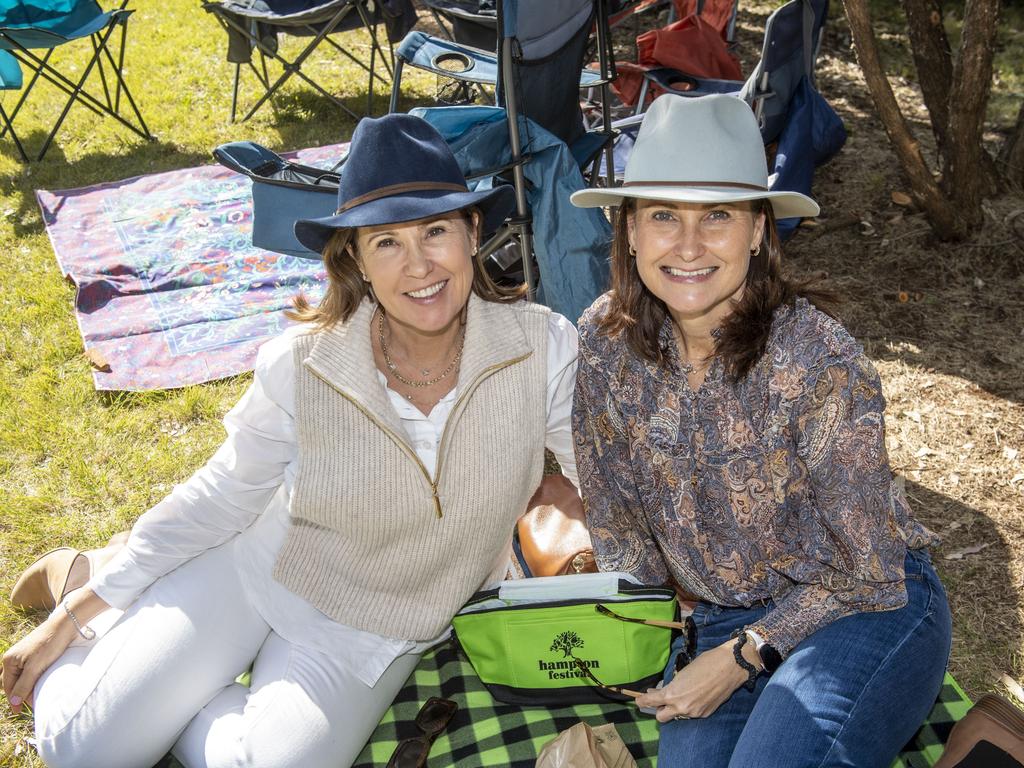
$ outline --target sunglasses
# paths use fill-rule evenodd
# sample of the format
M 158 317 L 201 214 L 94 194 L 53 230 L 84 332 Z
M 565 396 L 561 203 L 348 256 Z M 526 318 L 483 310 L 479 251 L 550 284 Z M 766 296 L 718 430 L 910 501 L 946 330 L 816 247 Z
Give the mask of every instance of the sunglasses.
M 454 701 L 431 696 L 419 710 L 414 722 L 422 733 L 416 737 L 405 739 L 399 742 L 387 764 L 387 768 L 424 768 L 432 743 L 445 729 L 459 707 Z
M 683 622 L 674 622 L 622 616 L 601 604 L 596 604 L 595 611 L 605 616 L 623 621 L 671 629 L 681 630 L 686 638 L 685 643 L 675 659 L 675 668 L 677 672 L 690 663 L 695 656 L 696 646 L 696 625 L 690 616 L 685 617 Z M 642 692 L 616 686 L 608 685 L 599 680 L 583 660 L 573 656 L 573 660 L 577 668 L 591 681 L 601 688 L 617 694 L 635 698 L 641 696 Z

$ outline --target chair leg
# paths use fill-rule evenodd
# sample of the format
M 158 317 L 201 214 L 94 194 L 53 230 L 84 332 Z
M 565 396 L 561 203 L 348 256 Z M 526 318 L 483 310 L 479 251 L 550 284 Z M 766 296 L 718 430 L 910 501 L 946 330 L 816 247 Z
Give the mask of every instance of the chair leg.
M 240 76 L 241 63 L 236 63 L 235 68 L 234 80 L 232 94 L 231 111 L 230 122 L 234 123 L 236 120 L 236 115 Z
M 404 64 L 400 57 L 396 59 L 389 107 L 389 113 L 393 113 L 397 112 L 400 92 L 402 72 Z
M 0 108 L 0 125 L 3 125 L 3 130 L 0 134 L 0 138 L 5 133 L 9 132 L 23 163 L 28 163 L 29 161 L 27 154 L 16 133 L 9 117 L 1 105 Z

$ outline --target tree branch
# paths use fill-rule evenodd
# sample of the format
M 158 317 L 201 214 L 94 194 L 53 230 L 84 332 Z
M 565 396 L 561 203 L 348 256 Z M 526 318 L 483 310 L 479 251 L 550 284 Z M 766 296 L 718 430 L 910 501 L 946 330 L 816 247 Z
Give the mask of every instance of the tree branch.
M 926 215 L 933 229 L 940 238 L 946 240 L 962 237 L 965 233 L 953 208 L 942 194 L 931 173 L 898 105 L 882 66 L 866 0 L 844 0 L 844 5 L 859 63 L 874 103 L 893 148 L 911 186 L 911 192 Z
M 963 27 L 959 56 L 954 66 L 950 104 L 954 106 L 949 115 L 949 150 L 945 157 L 943 173 L 944 183 L 954 205 L 967 228 L 973 228 L 980 224 L 982 219 L 981 201 L 984 194 L 989 191 L 991 180 L 988 176 L 987 167 L 991 162 L 982 144 L 982 134 L 986 108 L 991 90 L 993 53 L 1000 8 L 1000 0 L 966 0 Z
M 953 76 L 953 68 L 951 47 L 943 23 L 942 11 L 938 0 L 902 0 L 912 52 L 925 106 L 929 114 L 940 158 L 946 156 L 948 141 L 949 101 Z

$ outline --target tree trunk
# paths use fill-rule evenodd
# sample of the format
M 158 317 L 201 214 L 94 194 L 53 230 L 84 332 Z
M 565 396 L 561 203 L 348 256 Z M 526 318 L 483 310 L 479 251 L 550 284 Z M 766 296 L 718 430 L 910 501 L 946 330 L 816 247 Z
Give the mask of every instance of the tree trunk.
M 909 180 L 912 193 L 925 213 L 933 229 L 940 238 L 946 240 L 962 237 L 965 233 L 961 221 L 955 214 L 955 210 L 942 194 L 931 173 L 898 105 L 882 66 L 866 0 L 844 0 L 844 5 L 859 63 L 880 118 L 899 161 Z
M 1015 127 L 1008 138 L 1000 154 L 1000 163 L 1003 168 L 1003 172 L 1007 180 L 1020 188 L 1024 188 L 1024 103 L 1021 104 Z
M 993 53 L 1001 0 L 966 0 L 960 53 L 954 67 L 953 86 L 950 94 L 949 143 L 943 172 L 944 184 L 957 211 L 967 229 L 972 229 L 981 224 L 982 217 L 981 201 L 990 184 L 986 168 L 991 162 L 982 144 L 983 121 L 991 87 Z
M 942 10 L 938 0 L 902 0 L 913 57 L 925 106 L 930 116 L 933 131 L 936 140 L 939 157 L 945 157 L 948 143 L 949 101 L 953 78 L 953 67 L 951 47 L 944 28 Z

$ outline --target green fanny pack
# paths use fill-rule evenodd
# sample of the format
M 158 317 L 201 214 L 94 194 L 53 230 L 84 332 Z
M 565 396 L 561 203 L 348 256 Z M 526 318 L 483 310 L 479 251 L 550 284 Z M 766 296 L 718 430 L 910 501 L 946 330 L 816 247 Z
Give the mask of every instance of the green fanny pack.
M 679 609 L 673 589 L 638 584 L 617 574 L 580 574 L 505 582 L 501 588 L 477 592 L 453 619 L 453 636 L 494 698 L 510 704 L 552 706 L 629 699 L 612 688 L 625 688 L 642 691 L 658 682 L 668 661 L 671 643 L 678 630 L 641 623 L 645 621 L 676 622 Z

